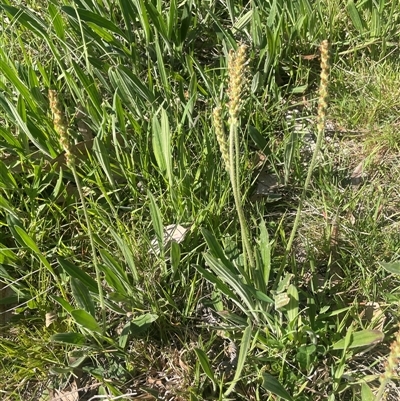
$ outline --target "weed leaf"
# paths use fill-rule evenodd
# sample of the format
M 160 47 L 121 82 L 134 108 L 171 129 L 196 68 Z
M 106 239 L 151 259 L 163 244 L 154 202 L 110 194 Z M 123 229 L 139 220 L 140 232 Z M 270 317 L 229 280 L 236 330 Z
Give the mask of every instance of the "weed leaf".
M 263 373 L 263 380 L 262 387 L 263 387 L 268 391 L 280 397 L 285 400 L 292 401 L 293 401 L 293 399 L 290 395 L 283 387 L 275 377 L 270 375 L 266 373 Z

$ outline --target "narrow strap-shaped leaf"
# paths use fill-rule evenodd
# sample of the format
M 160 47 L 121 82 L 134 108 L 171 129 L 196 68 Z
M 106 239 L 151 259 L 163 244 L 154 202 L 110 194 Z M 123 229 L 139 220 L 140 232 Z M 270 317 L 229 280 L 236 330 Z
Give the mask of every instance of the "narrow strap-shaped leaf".
M 78 18 L 77 13 L 82 21 L 90 22 L 95 24 L 102 28 L 107 29 L 117 34 L 126 39 L 125 32 L 119 28 L 109 19 L 107 19 L 96 13 L 86 10 L 79 8 L 78 9 L 68 6 L 63 6 L 61 9 L 68 15 L 76 19 Z
M 240 379 L 247 357 L 251 341 L 252 327 L 250 323 L 244 331 L 243 334 L 240 345 L 240 349 L 235 374 L 233 379 L 227 390 L 225 391 L 224 396 L 227 397 L 234 389 L 237 383 Z
M 95 318 L 95 309 L 93 300 L 86 286 L 76 278 L 72 277 L 71 280 L 71 285 L 72 293 L 78 306 L 88 312 Z
M 95 280 L 86 273 L 81 269 L 65 259 L 58 257 L 58 261 L 60 265 L 63 269 L 69 276 L 74 277 L 82 282 L 88 289 L 88 290 L 98 294 L 98 286 Z
M 196 348 L 194 350 L 196 354 L 200 364 L 204 372 L 209 378 L 212 382 L 214 391 L 215 391 L 217 384 L 211 365 L 208 358 L 206 354 L 202 349 Z

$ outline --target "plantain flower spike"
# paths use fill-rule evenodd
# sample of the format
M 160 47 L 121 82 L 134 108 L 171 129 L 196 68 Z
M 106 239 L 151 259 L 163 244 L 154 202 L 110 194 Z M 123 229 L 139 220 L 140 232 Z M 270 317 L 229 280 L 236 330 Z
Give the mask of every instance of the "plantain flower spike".
M 228 105 L 229 117 L 229 123 L 234 125 L 237 123 L 240 111 L 241 104 L 242 92 L 246 82 L 246 46 L 241 43 L 236 52 L 231 50 L 229 54 L 228 65 L 228 75 L 229 79 L 228 92 L 229 101 Z
M 320 83 L 319 94 L 318 107 L 317 128 L 317 132 L 322 132 L 324 129 L 326 117 L 327 104 L 328 92 L 329 68 L 329 44 L 327 40 L 325 40 L 320 44 L 321 64 Z
M 68 125 L 58 97 L 58 93 L 54 90 L 49 90 L 48 94 L 49 96 L 49 102 L 51 113 L 52 111 L 54 128 L 59 135 L 59 140 L 61 145 L 65 152 L 65 159 L 67 166 L 71 167 L 74 162 L 74 156 L 71 152 L 71 148 L 69 140 L 68 129 Z

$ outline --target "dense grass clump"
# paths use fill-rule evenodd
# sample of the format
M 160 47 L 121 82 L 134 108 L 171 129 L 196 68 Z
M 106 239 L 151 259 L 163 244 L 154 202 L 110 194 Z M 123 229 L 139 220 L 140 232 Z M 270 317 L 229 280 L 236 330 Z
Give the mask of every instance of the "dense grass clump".
M 395 385 L 400 349 L 398 306 L 399 296 L 399 101 L 400 73 L 398 68 L 400 20 L 400 1 L 277 0 L 221 1 L 132 0 L 128 1 L 33 0 L 28 2 L 8 1 L 0 4 L 0 185 L 0 334 L 1 400 L 129 399 L 210 400 L 397 400 L 400 394 Z

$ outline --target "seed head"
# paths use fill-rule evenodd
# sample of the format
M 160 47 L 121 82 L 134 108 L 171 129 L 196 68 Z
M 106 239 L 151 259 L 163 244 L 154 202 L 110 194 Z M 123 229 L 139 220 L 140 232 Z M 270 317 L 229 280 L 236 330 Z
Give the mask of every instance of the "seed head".
M 57 92 L 54 90 L 49 90 L 48 94 L 49 96 L 49 105 L 52 112 L 54 128 L 59 135 L 59 140 L 61 145 L 65 152 L 65 156 L 66 164 L 70 167 L 74 162 L 74 157 L 71 150 L 68 133 L 68 125 L 60 102 L 58 96 Z
M 246 46 L 243 44 L 238 47 L 237 52 L 231 50 L 229 54 L 228 65 L 228 74 L 229 78 L 228 93 L 229 100 L 228 107 L 230 123 L 232 124 L 236 124 L 238 119 L 241 105 L 241 99 L 242 93 L 246 79 Z
M 225 166 L 225 170 L 229 172 L 229 153 L 228 146 L 224 129 L 222 119 L 222 110 L 221 106 L 216 106 L 213 111 L 213 123 L 217 139 L 220 149 Z
M 329 68 L 329 44 L 327 40 L 325 40 L 320 44 L 321 64 L 320 83 L 319 94 L 318 107 L 317 130 L 318 132 L 322 132 L 324 130 L 326 115 L 327 104 L 328 92 Z

